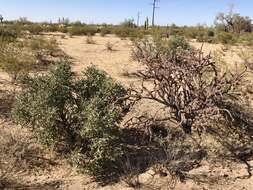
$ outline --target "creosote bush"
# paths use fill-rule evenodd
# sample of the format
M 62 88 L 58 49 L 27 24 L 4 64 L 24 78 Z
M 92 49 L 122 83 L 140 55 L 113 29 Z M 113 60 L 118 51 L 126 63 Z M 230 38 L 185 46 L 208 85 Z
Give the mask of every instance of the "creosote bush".
M 13 118 L 18 124 L 31 127 L 38 135 L 41 141 L 47 145 L 52 145 L 59 151 L 67 153 L 72 161 L 77 164 L 87 172 L 100 180 L 104 178 L 109 178 L 116 174 L 119 159 L 122 155 L 122 146 L 119 141 L 120 130 L 117 126 L 123 117 L 126 106 L 123 98 L 126 94 L 126 90 L 120 85 L 116 83 L 105 73 L 96 69 L 95 67 L 90 67 L 84 72 L 82 79 L 76 79 L 71 71 L 69 64 L 63 61 L 59 63 L 56 68 L 51 70 L 48 74 L 36 76 L 33 77 L 28 75 L 21 77 L 19 81 L 22 89 L 20 93 L 16 98 L 16 102 L 12 111 Z
M 223 44 L 234 44 L 236 43 L 236 39 L 235 35 L 231 34 L 233 33 L 223 32 L 219 32 L 217 35 L 216 40 L 217 38 L 217 41 Z
M 113 32 L 113 27 L 104 26 L 106 27 L 102 27 L 100 30 L 100 34 L 103 38 L 104 37 L 109 34 L 112 34 Z
M 28 48 L 24 47 L 22 43 L 21 43 L 15 42 L 17 43 L 11 43 L 6 45 L 0 46 L 0 58 L 1 56 L 0 63 L 0 67 L 3 71 L 8 73 L 14 82 L 15 82 L 16 78 L 21 74 L 27 72 L 32 69 L 33 65 L 35 64 L 36 60 L 33 54 Z
M 184 37 L 180 36 L 173 36 L 169 39 L 168 43 L 168 47 L 166 48 L 169 48 L 171 50 L 175 50 L 180 48 L 181 49 L 186 50 L 190 49 L 190 45 L 186 40 Z
M 73 27 L 69 28 L 69 30 L 68 30 L 71 36 L 89 35 L 93 36 L 94 35 L 97 33 L 97 28 L 94 26 L 71 26 Z
M 8 29 L 0 28 L 0 43 L 8 43 L 13 42 L 17 39 L 18 35 L 14 30 Z

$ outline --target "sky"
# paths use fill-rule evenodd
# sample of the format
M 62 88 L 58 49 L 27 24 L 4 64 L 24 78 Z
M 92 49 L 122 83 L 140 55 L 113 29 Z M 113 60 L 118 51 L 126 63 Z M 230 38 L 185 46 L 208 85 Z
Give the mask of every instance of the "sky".
M 137 12 L 141 12 L 140 20 L 142 24 L 147 16 L 151 19 L 152 13 L 152 8 L 151 4 L 153 0 L 0 0 L 0 14 L 2 14 L 5 19 L 12 20 L 17 19 L 20 17 L 26 17 L 32 21 L 57 21 L 59 17 L 66 17 L 73 21 L 79 20 L 86 23 L 106 23 L 117 24 L 125 19 L 130 18 L 137 19 Z M 220 12 L 224 12 L 228 11 L 230 4 L 234 5 L 234 11 L 239 13 L 244 16 L 248 16 L 253 19 L 253 0 L 159 0 L 159 8 L 156 13 L 156 23 L 160 25 L 169 25 L 173 23 L 180 25 L 192 25 L 203 24 L 212 25 L 215 17 Z

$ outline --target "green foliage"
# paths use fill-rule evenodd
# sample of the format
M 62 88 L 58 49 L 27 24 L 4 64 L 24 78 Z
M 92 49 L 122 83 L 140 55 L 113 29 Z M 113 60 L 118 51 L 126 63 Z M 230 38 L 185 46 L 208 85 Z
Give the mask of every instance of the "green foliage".
M 241 34 L 238 39 L 238 43 L 243 44 L 249 46 L 253 46 L 253 33 L 243 33 L 245 34 Z
M 144 29 L 147 30 L 149 29 L 149 18 L 147 16 L 144 24 Z
M 187 50 L 192 50 L 192 48 L 185 38 L 180 36 L 172 36 L 168 39 L 165 39 L 160 37 L 146 38 L 142 40 L 136 41 L 135 42 L 134 47 L 132 51 L 132 58 L 137 61 L 141 61 L 144 57 L 156 57 L 157 59 L 162 58 L 161 55 L 163 55 L 163 59 L 165 57 L 175 58 L 182 53 L 187 52 Z
M 173 36 L 169 39 L 168 44 L 169 48 L 173 49 L 177 49 L 180 48 L 184 50 L 188 49 L 190 48 L 190 44 L 186 41 L 184 37 L 180 36 Z
M 234 13 L 233 10 L 230 10 L 229 13 L 225 14 L 226 13 L 220 13 L 216 16 L 215 23 L 217 29 L 226 32 L 230 32 L 239 34 L 243 32 L 252 32 L 252 20 L 248 17 L 241 16 L 239 13 Z
M 32 50 L 36 52 L 41 51 L 45 51 L 45 53 L 50 54 L 51 54 L 58 49 L 58 47 L 56 39 L 54 38 L 47 39 L 42 37 L 33 37 L 33 38 L 27 41 L 28 42 L 27 46 L 31 48 Z
M 145 29 L 134 28 L 120 27 L 116 27 L 114 31 L 117 36 L 123 39 L 126 38 L 130 38 L 131 40 L 144 38 L 145 35 L 148 34 L 148 31 L 143 30 Z
M 17 38 L 18 35 L 17 34 L 15 31 L 16 30 L 12 30 L 7 28 L 0 28 L 0 43 L 7 43 L 14 42 Z
M 67 33 L 69 32 L 69 29 L 65 26 L 59 26 L 58 28 L 58 32 Z
M 39 24 L 27 24 L 29 25 L 25 25 L 23 29 L 28 31 L 32 34 L 35 35 L 39 35 L 42 31 L 43 33 L 43 27 Z
M 55 32 L 60 31 L 60 27 L 56 24 L 49 24 L 47 25 L 42 29 L 46 32 Z
M 198 42 L 202 42 L 213 43 L 215 39 L 214 36 L 215 35 L 213 31 L 208 31 L 206 32 L 199 32 L 197 35 L 197 40 Z
M 96 34 L 98 30 L 97 31 L 97 27 L 93 26 L 71 26 L 73 27 L 69 28 L 69 31 L 70 35 L 90 35 L 92 36 Z
M 136 24 L 134 23 L 134 19 L 126 19 L 121 23 L 120 24 L 121 27 L 130 28 L 136 28 Z
M 215 32 L 211 30 L 208 30 L 207 32 L 207 36 L 210 37 L 214 37 L 215 36 Z
M 106 27 L 102 27 L 100 30 L 101 37 L 102 36 L 106 36 L 108 34 L 112 34 L 113 32 L 113 28 L 112 27 L 104 26 Z
M 124 101 L 120 99 L 125 96 L 126 90 L 120 85 L 115 82 L 103 72 L 98 70 L 94 67 L 90 67 L 83 73 L 83 77 L 76 81 L 68 63 L 60 62 L 56 69 L 51 70 L 49 74 L 32 77 L 26 76 L 21 78 L 20 83 L 22 87 L 22 91 L 16 98 L 16 102 L 12 112 L 14 120 L 21 125 L 32 127 L 38 134 L 41 140 L 48 145 L 54 145 L 55 147 L 64 146 L 64 150 L 72 154 L 71 159 L 87 172 L 93 175 L 97 178 L 102 178 L 114 172 L 117 168 L 117 164 L 122 154 L 121 144 L 119 142 L 119 135 L 120 131 L 117 125 L 121 120 L 123 116 Z
M 16 42 L 16 43 L 7 44 L 3 46 L 0 47 L 0 58 L 1 56 L 0 63 L 0 67 L 3 71 L 8 73 L 11 77 L 13 81 L 14 82 L 18 76 L 19 75 L 21 74 L 29 71 L 35 63 L 35 59 L 32 53 L 21 43 Z
M 216 40 L 221 43 L 224 44 L 235 44 L 236 42 L 236 38 L 232 33 L 224 32 L 219 32 L 217 35 Z
M 159 38 L 154 38 L 154 48 L 158 50 L 159 52 L 163 52 L 165 54 L 171 54 L 175 55 L 178 51 L 185 50 L 187 50 L 191 48 L 190 44 L 188 43 L 184 37 L 180 36 L 172 36 L 168 39 L 170 40 Z

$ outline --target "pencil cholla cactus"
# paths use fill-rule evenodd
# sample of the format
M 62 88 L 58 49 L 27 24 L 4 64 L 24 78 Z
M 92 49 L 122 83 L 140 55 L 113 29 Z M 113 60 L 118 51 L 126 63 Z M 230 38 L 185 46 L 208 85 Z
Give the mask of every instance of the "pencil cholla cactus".
M 219 72 L 219 69 L 211 55 L 204 55 L 201 51 L 190 48 L 180 38 L 176 38 L 171 41 L 153 41 L 145 40 L 136 43 L 132 53 L 133 58 L 144 65 L 145 69 L 137 74 L 142 78 L 142 85 L 137 89 L 132 89 L 130 96 L 137 102 L 143 99 L 152 100 L 159 103 L 170 111 L 171 116 L 167 116 L 163 121 L 173 121 L 187 133 L 191 133 L 193 129 L 201 130 L 205 128 L 209 128 L 212 124 L 212 121 L 221 121 L 226 120 L 228 123 L 232 117 L 236 118 L 233 109 L 226 105 L 230 102 L 236 101 L 232 97 L 237 94 L 237 90 L 243 82 L 243 77 L 246 70 L 238 73 L 224 74 Z M 148 85 L 146 81 L 150 82 Z

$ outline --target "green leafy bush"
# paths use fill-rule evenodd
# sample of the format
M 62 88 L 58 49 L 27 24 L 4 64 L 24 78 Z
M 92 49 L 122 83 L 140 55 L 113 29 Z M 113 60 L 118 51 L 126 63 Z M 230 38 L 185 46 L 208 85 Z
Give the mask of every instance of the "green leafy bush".
M 42 32 L 43 32 L 43 27 L 39 24 L 30 24 L 25 26 L 24 25 L 24 30 L 26 30 L 30 32 L 31 34 L 38 35 Z
M 154 46 L 159 52 L 163 52 L 164 54 L 171 55 L 176 55 L 176 53 L 182 50 L 187 50 L 191 48 L 190 44 L 188 43 L 184 37 L 180 36 L 172 36 L 167 40 L 168 39 L 164 39 L 157 37 L 159 38 L 154 38 L 153 44 L 154 42 Z
M 60 27 L 56 24 L 49 24 L 45 26 L 44 29 L 45 32 L 56 32 L 60 31 Z
M 78 35 L 76 36 L 83 35 L 90 35 L 92 36 L 96 34 L 97 32 L 97 28 L 92 26 L 71 26 L 73 27 L 69 28 L 69 31 L 70 35 Z
M 224 32 L 219 32 L 217 35 L 217 36 L 216 40 L 221 43 L 224 44 L 234 44 L 236 43 L 236 39 L 234 35 L 232 33 Z
M 6 42 L 8 43 L 12 42 L 16 40 L 18 35 L 17 34 L 15 31 L 16 30 L 6 29 L 2 29 L 1 27 L 0 32 L 0 43 L 4 43 Z
M 25 76 L 20 79 L 20 83 L 22 87 L 22 91 L 16 98 L 16 102 L 12 111 L 14 120 L 18 123 L 24 126 L 28 126 L 34 129 L 42 141 L 48 145 L 52 145 L 73 155 L 70 159 L 82 167 L 87 172 L 93 175 L 97 178 L 101 179 L 108 175 L 112 175 L 117 168 L 117 164 L 122 154 L 122 149 L 119 140 L 120 129 L 116 126 L 121 120 L 124 115 L 124 110 L 125 104 L 122 98 L 126 95 L 126 90 L 120 85 L 115 82 L 103 72 L 93 67 L 88 68 L 83 74 L 83 78 L 76 80 L 70 68 L 69 64 L 65 62 L 60 62 L 56 69 L 51 70 L 48 74 L 33 77 L 29 76 Z
M 198 42 L 202 42 L 213 43 L 214 41 L 214 37 L 211 35 L 215 35 L 214 34 L 207 32 L 209 33 L 202 32 L 198 34 L 197 39 Z
M 188 43 L 184 37 L 180 36 L 173 36 L 169 39 L 168 44 L 169 48 L 172 49 L 176 49 L 180 48 L 185 50 L 190 48 L 190 44 Z
M 109 27 L 105 26 L 107 27 L 102 27 L 100 30 L 101 37 L 102 35 L 103 37 L 107 35 L 108 34 L 112 34 L 113 32 L 113 28 L 111 27 Z
M 121 27 L 116 27 L 114 31 L 117 36 L 124 39 L 125 38 L 129 37 L 132 40 L 137 38 L 140 39 L 144 37 L 145 33 L 145 31 L 143 30 L 141 30 L 137 28 Z
M 238 40 L 238 44 L 239 43 L 249 46 L 253 46 L 253 33 L 244 33 L 240 35 Z
M 210 37 L 214 37 L 215 36 L 215 32 L 211 30 L 208 30 L 207 32 L 207 36 Z

